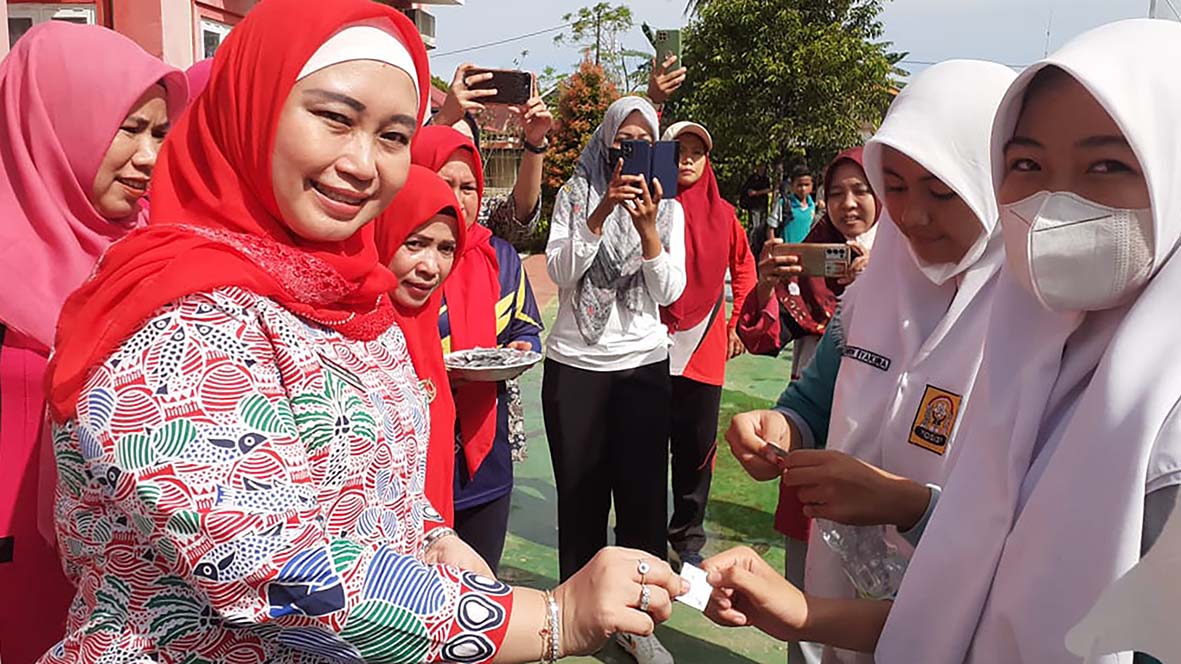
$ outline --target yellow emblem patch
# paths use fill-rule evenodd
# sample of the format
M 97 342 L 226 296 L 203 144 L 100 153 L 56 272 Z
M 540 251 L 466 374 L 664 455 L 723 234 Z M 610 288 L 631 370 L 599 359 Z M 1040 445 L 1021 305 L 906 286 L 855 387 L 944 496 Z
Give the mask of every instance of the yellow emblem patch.
M 921 402 L 909 435 L 909 442 L 940 455 L 944 455 L 959 413 L 963 397 L 947 391 L 928 385 Z

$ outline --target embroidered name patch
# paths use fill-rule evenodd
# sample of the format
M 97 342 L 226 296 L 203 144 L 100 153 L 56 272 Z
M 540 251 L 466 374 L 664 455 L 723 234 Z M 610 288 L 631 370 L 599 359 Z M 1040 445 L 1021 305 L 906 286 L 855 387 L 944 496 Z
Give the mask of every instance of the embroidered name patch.
M 843 351 L 842 356 L 867 364 L 884 372 L 889 370 L 891 363 L 890 358 L 884 356 L 862 348 L 846 345 Z
M 928 385 L 915 417 L 909 436 L 910 443 L 940 455 L 944 455 L 959 413 L 963 397 L 947 391 Z

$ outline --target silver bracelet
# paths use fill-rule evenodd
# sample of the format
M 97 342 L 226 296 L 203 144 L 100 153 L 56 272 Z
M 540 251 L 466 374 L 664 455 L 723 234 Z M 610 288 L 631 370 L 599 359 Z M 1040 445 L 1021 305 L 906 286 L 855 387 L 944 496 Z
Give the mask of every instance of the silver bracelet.
M 543 651 L 541 664 L 552 664 L 561 658 L 561 622 L 560 607 L 551 590 L 544 592 L 548 610 L 548 624 L 547 629 L 543 630 L 543 635 L 548 638 L 543 639 Z
M 438 527 L 426 534 L 423 540 L 423 546 L 422 550 L 424 555 L 428 552 L 431 547 L 441 539 L 451 536 L 457 536 L 456 531 L 449 527 Z

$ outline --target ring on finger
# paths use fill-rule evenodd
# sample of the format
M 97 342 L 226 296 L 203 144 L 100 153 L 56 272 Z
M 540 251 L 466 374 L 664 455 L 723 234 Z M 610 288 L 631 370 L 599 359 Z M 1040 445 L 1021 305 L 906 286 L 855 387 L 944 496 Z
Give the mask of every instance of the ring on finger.
M 651 598 L 651 588 L 647 585 L 641 585 L 641 590 L 639 610 L 647 613 L 649 610 Z
M 649 562 L 643 559 L 637 559 L 637 571 L 640 575 L 640 582 L 642 587 L 644 586 L 646 578 L 646 574 L 651 571 L 651 566 Z

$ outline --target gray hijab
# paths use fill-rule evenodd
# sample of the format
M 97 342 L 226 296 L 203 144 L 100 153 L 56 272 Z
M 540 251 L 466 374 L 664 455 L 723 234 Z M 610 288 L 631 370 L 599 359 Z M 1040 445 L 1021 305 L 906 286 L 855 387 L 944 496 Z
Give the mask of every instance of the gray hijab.
M 645 285 L 640 270 L 643 258 L 640 238 L 626 209 L 616 205 L 603 225 L 600 248 L 593 263 L 575 287 L 575 314 L 581 335 L 588 345 L 597 345 L 608 322 L 613 304 L 618 301 L 630 312 L 642 311 Z M 609 160 L 609 151 L 622 124 L 631 113 L 639 111 L 655 137 L 659 132 L 659 123 L 655 110 L 646 99 L 630 96 L 619 99 L 608 108 L 602 122 L 581 154 L 573 176 L 566 185 L 571 202 L 585 201 L 582 206 L 574 205 L 555 211 L 555 215 L 565 215 L 571 227 L 579 223 L 584 224 L 607 191 L 614 169 Z M 672 201 L 661 201 L 658 208 L 657 227 L 662 244 L 667 252 L 673 216 Z

